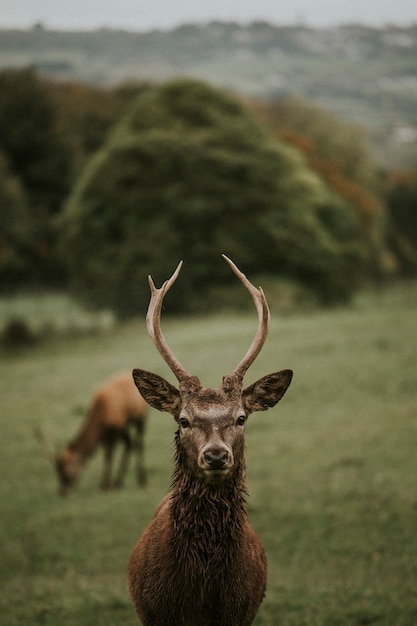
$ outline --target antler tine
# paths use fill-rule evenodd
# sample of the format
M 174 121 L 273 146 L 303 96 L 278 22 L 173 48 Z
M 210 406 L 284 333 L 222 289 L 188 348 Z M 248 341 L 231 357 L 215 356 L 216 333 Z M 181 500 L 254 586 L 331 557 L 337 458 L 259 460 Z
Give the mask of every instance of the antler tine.
M 254 338 L 246 354 L 234 370 L 230 373 L 228 377 L 236 377 L 242 380 L 247 370 L 257 357 L 265 342 L 268 333 L 270 317 L 268 305 L 262 288 L 257 289 L 228 257 L 223 254 L 223 257 L 236 275 L 248 290 L 251 295 L 258 313 L 258 327 Z
M 176 280 L 182 267 L 183 261 L 180 261 L 175 271 L 169 280 L 165 281 L 161 288 L 157 289 L 151 277 L 148 275 L 148 279 L 151 291 L 151 297 L 146 318 L 146 324 L 148 332 L 157 349 L 176 377 L 179 382 L 183 381 L 186 378 L 191 377 L 191 374 L 183 367 L 169 347 L 161 330 L 160 318 L 163 299 L 166 293 Z

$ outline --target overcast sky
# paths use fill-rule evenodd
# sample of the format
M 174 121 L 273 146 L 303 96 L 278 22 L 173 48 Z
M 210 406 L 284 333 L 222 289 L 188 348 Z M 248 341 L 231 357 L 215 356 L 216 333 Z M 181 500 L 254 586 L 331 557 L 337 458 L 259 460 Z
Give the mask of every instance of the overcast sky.
M 120 28 L 140 31 L 155 28 L 167 29 L 188 22 L 200 23 L 215 20 L 245 22 L 256 20 L 269 21 L 276 24 L 304 23 L 313 26 L 329 26 L 344 23 L 360 23 L 379 27 L 388 24 L 408 25 L 417 22 L 417 0 L 153 0 L 0 0 L 0 28 L 27 27 L 39 22 L 50 28 L 67 29 L 93 29 L 101 27 Z

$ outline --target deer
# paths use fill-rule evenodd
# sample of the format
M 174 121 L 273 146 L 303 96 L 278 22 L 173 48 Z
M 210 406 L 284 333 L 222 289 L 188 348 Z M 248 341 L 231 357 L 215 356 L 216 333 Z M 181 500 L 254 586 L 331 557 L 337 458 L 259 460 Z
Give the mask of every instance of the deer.
M 136 477 L 139 485 L 144 486 L 146 482 L 146 475 L 144 463 L 144 432 L 149 406 L 138 392 L 130 371 L 113 377 L 96 389 L 91 399 L 85 420 L 75 438 L 60 452 L 55 454 L 46 449 L 46 456 L 54 465 L 58 478 L 60 496 L 66 496 L 74 489 L 87 462 L 101 446 L 104 450 L 104 466 L 100 485 L 103 490 L 122 487 L 128 466 L 129 458 L 133 448 L 136 453 L 137 460 Z M 115 449 L 120 441 L 124 447 L 116 477 L 112 478 L 112 468 Z M 42 434 L 38 431 L 35 436 L 43 443 Z
M 133 549 L 128 563 L 128 583 L 131 599 L 138 616 L 144 626 L 248 626 L 252 624 L 265 595 L 267 570 L 266 554 L 260 540 L 249 522 L 246 505 L 245 423 L 253 412 L 266 410 L 276 405 L 285 393 L 292 380 L 292 371 L 287 369 L 270 374 L 243 388 L 243 377 L 265 344 L 271 315 L 262 288 L 257 289 L 227 256 L 222 256 L 250 294 L 258 314 L 258 327 L 249 349 L 238 365 L 223 378 L 220 388 L 204 388 L 198 377 L 186 371 L 169 347 L 161 329 L 161 307 L 165 295 L 175 282 L 182 267 L 182 260 L 172 276 L 158 290 L 149 275 L 151 298 L 146 318 L 147 330 L 156 348 L 177 379 L 178 387 L 159 375 L 142 369 L 133 369 L 133 378 L 140 393 L 152 408 L 171 414 L 176 423 L 174 465 L 171 489 L 159 505 L 152 519 Z

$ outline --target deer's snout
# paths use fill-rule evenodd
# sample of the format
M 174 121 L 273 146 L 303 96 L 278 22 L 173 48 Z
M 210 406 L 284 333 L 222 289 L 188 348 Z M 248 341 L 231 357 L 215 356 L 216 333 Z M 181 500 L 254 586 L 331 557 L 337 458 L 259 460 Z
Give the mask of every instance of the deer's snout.
M 210 469 L 223 469 L 227 462 L 229 455 L 228 450 L 223 448 L 210 448 L 204 452 L 204 458 Z
M 214 480 L 214 475 L 218 478 L 224 477 L 232 467 L 234 462 L 232 450 L 227 445 L 222 442 L 215 443 L 211 442 L 206 444 L 201 450 L 199 455 L 198 464 L 204 471 L 207 477 Z

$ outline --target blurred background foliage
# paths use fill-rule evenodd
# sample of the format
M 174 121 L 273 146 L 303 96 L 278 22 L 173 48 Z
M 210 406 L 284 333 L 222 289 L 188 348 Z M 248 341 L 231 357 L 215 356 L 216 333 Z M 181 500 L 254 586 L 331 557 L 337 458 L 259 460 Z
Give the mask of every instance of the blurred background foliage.
M 227 253 L 253 275 L 258 273 L 295 277 L 315 289 L 326 302 L 350 297 L 361 262 L 358 224 L 354 213 L 341 198 L 336 196 L 295 150 L 275 139 L 255 120 L 252 113 L 235 98 L 201 82 L 184 80 L 153 88 L 136 101 L 95 158 L 89 164 L 75 188 L 61 221 L 62 242 L 72 285 L 79 296 L 111 307 L 123 315 L 133 314 L 145 306 L 148 299 L 146 275 L 151 272 L 158 282 L 169 276 L 181 257 L 187 262 L 187 279 L 171 305 L 172 310 L 208 309 L 210 288 L 235 281 L 218 259 L 221 252 Z
M 200 81 L 180 79 L 161 84 L 127 83 L 111 89 L 47 80 L 29 68 L 0 72 L 0 290 L 4 293 L 36 286 L 68 289 L 89 308 L 110 308 L 122 318 L 144 313 L 148 300 L 147 274 L 151 273 L 157 284 L 168 278 L 181 258 L 187 262 L 187 278 L 178 282 L 175 295 L 167 299 L 167 312 L 188 312 L 241 304 L 231 274 L 220 259 L 221 252 L 230 255 L 252 278 L 295 285 L 294 293 L 308 294 L 321 304 L 346 303 L 363 284 L 417 273 L 415 214 L 417 188 L 415 173 L 382 172 L 371 156 L 363 130 L 340 120 L 309 102 L 286 97 L 266 102 L 244 99 Z

